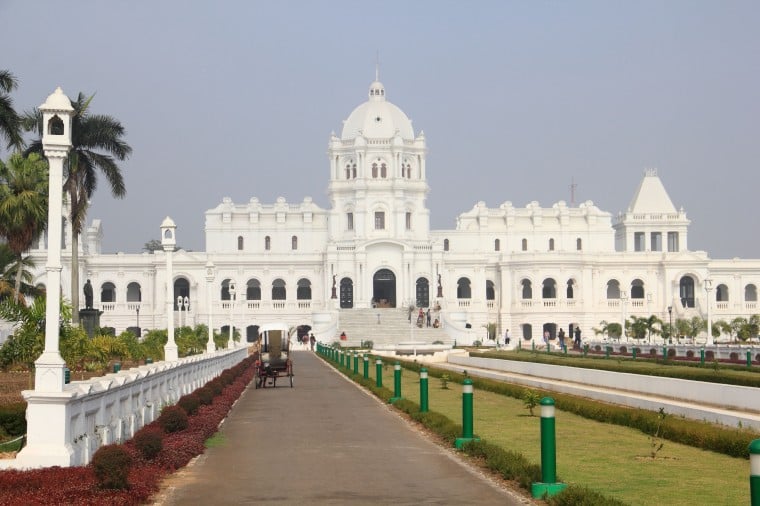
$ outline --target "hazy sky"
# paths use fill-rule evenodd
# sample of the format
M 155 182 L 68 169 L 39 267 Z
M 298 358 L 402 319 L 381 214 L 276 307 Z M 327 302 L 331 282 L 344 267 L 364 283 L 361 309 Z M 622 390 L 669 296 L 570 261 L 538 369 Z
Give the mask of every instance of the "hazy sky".
M 493 208 L 508 200 L 520 207 L 535 199 L 547 208 L 561 199 L 569 202 L 571 177 L 577 182 L 576 202 L 590 200 L 613 215 L 626 209 L 646 168 L 655 167 L 677 208 L 683 207 L 691 221 L 689 248 L 707 250 L 713 258 L 760 257 L 757 202 L 760 185 L 760 1 L 456 1 L 136 1 L 51 1 L 0 0 L 0 67 L 14 72 L 21 86 L 12 96 L 19 111 L 38 106 L 59 84 L 69 96 L 97 93 L 91 111 L 111 115 L 123 122 L 134 154 L 122 167 L 128 191 L 125 200 L 113 200 L 102 177 L 89 215 L 104 222 L 104 252 L 138 252 L 146 241 L 160 237 L 159 225 L 167 214 L 178 224 L 177 242 L 187 249 L 204 250 L 204 213 L 227 196 L 241 204 L 253 197 L 272 204 L 279 195 L 296 204 L 308 195 L 327 208 L 327 141 L 357 105 L 365 101 L 379 51 L 380 75 L 389 100 L 400 107 L 426 135 L 429 151 L 427 166 L 432 227 L 454 229 L 456 216 L 482 200 Z

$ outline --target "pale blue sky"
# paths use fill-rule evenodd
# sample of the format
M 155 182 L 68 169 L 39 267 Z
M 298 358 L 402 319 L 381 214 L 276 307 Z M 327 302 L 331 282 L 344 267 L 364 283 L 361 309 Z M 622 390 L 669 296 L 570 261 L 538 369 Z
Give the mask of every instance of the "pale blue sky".
M 308 195 L 327 208 L 328 163 L 326 155 L 328 137 L 366 96 L 378 50 L 388 99 L 403 109 L 427 136 L 429 197 L 433 229 L 454 228 L 456 216 L 481 200 L 493 208 L 508 200 L 518 207 L 537 199 L 544 207 L 569 198 L 571 177 L 577 184 L 576 201 L 591 200 L 614 215 L 628 206 L 645 168 L 656 167 L 676 207 L 683 207 L 691 221 L 689 247 L 708 251 L 713 258 L 760 258 L 757 193 L 760 186 L 760 1 L 600 1 L 596 2 L 426 1 L 108 1 L 0 0 L 0 67 L 14 72 L 21 82 L 13 97 L 20 111 L 39 105 L 59 84 L 69 96 L 97 92 L 92 109 L 122 120 L 135 153 L 123 166 L 128 198 L 114 201 L 101 183 L 89 217 L 104 220 L 104 252 L 138 252 L 147 240 L 159 237 L 158 227 L 167 213 L 178 223 L 177 241 L 187 249 L 204 250 L 204 212 L 227 196 L 242 204 L 254 196 L 270 204 L 280 195 L 296 203 Z

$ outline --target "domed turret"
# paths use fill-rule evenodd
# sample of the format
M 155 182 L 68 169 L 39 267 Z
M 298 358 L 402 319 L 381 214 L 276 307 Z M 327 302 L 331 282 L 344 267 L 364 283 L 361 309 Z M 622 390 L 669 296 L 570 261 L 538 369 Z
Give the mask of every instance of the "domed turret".
M 358 106 L 349 116 L 347 120 L 345 120 L 341 136 L 342 141 L 354 139 L 360 135 L 372 139 L 388 139 L 393 137 L 398 133 L 404 140 L 414 140 L 414 132 L 411 121 L 401 109 L 386 100 L 385 89 L 382 83 L 376 80 L 370 84 L 368 95 L 368 101 Z

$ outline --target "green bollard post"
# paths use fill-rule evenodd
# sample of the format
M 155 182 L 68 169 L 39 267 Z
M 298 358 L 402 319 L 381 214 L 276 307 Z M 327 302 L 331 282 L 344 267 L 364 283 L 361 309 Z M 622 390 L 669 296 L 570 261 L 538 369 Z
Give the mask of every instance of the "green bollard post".
M 666 361 L 667 359 L 667 347 L 665 346 L 663 346 L 663 361 Z
M 376 359 L 376 385 L 377 387 L 381 387 L 383 386 L 382 381 L 382 365 L 383 365 L 382 361 L 380 358 Z
M 609 359 L 610 355 L 611 346 L 606 346 L 605 349 L 605 358 L 608 359 Z
M 540 401 L 541 409 L 540 433 L 541 443 L 541 467 L 542 481 L 532 483 L 531 490 L 533 498 L 540 498 L 546 496 L 554 496 L 566 488 L 566 484 L 556 482 L 556 446 L 555 423 L 555 401 L 550 397 L 545 397 Z
M 755 439 L 749 444 L 750 462 L 750 501 L 751 506 L 760 506 L 760 439 Z
M 369 360 L 368 356 L 364 353 L 363 360 L 363 375 L 364 379 L 368 379 L 369 377 L 368 368 L 369 370 Z
M 121 368 L 121 364 L 120 362 L 116 362 L 113 366 L 113 372 L 116 373 L 120 372 Z
M 64 382 L 65 384 L 69 384 L 70 382 L 71 372 L 69 368 L 65 366 L 64 371 Z
M 531 343 L 532 346 L 531 347 L 533 352 L 535 352 L 535 341 L 532 340 Z
M 700 351 L 700 365 L 704 366 L 705 362 L 705 352 L 704 348 L 701 348 Z
M 358 353 L 356 352 L 354 352 L 353 363 L 353 373 L 358 375 Z
M 428 392 L 428 372 L 426 368 L 420 368 L 420 413 L 428 412 L 429 407 Z
M 345 354 L 343 351 L 339 351 L 339 363 L 341 368 L 344 367 L 344 358 Z
M 394 395 L 390 400 L 389 398 L 389 403 L 393 403 L 398 400 L 402 399 L 401 392 L 401 364 L 397 361 L 394 366 Z
M 151 357 L 147 357 L 145 360 L 146 366 L 147 364 L 151 364 L 153 363 L 153 359 Z
M 567 355 L 568 351 L 567 353 L 567 345 L 565 344 L 563 344 L 563 351 L 564 355 Z
M 480 440 L 478 438 L 474 438 L 473 423 L 473 381 L 469 378 L 465 378 L 463 385 L 462 408 L 462 423 L 463 429 L 461 438 L 457 438 L 455 442 L 455 447 L 460 450 L 467 442 Z
M 752 362 L 751 351 L 748 350 L 746 353 L 746 364 L 747 368 L 751 368 Z
M 551 342 L 550 344 L 547 340 L 546 346 L 546 350 L 547 354 L 550 354 L 551 352 Z
M 632 356 L 633 360 L 636 360 L 637 353 L 637 349 L 638 348 L 634 347 L 632 349 Z
M 584 358 L 587 357 L 589 349 L 589 344 L 585 344 L 583 350 L 583 354 Z

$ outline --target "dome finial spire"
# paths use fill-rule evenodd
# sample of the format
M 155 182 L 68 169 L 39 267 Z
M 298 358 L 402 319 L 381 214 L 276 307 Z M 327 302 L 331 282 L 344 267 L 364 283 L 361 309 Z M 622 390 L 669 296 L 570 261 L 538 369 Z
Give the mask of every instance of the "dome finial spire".
M 376 53 L 376 69 L 375 75 L 376 73 L 375 80 L 375 81 L 379 81 L 379 68 L 380 64 L 379 53 L 379 48 Z

